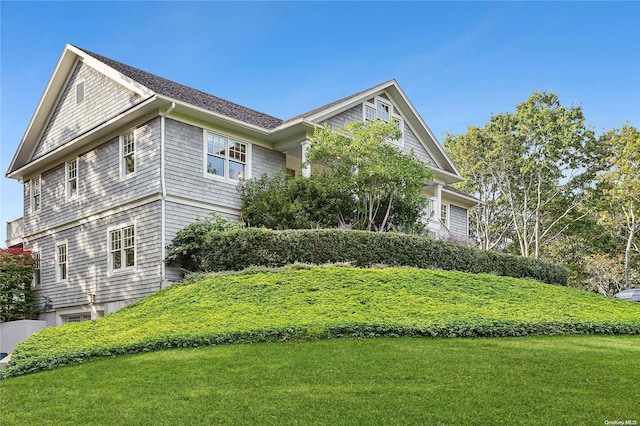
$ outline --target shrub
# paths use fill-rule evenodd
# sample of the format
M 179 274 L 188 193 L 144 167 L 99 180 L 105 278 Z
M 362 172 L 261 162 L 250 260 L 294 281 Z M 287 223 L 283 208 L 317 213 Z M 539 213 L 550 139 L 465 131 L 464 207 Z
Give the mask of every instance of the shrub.
M 305 178 L 301 176 L 292 178 L 282 171 L 271 176 L 264 174 L 259 178 L 242 182 L 239 186 L 242 206 L 239 219 L 250 226 L 274 229 L 301 229 L 332 228 L 351 220 L 354 216 L 355 201 L 352 196 L 341 188 L 336 180 L 322 175 L 315 175 L 310 178 Z
M 31 286 L 33 277 L 35 261 L 30 251 L 24 250 L 21 248 L 11 248 L 7 249 L 0 249 L 0 322 L 31 318 L 36 312 L 34 307 L 35 303 L 35 297 Z
M 169 265 L 181 265 L 195 257 L 198 268 L 191 271 L 211 271 L 240 270 L 250 266 L 278 267 L 298 262 L 317 264 L 348 262 L 359 267 L 368 267 L 378 264 L 434 269 L 455 270 L 474 273 L 483 273 L 532 279 L 551 284 L 567 285 L 567 271 L 562 267 L 540 260 L 490 252 L 431 239 L 426 237 L 394 233 L 374 233 L 362 231 L 321 229 L 315 230 L 290 230 L 278 231 L 254 228 L 246 228 L 208 232 L 197 248 L 198 252 L 181 252 L 168 259 Z

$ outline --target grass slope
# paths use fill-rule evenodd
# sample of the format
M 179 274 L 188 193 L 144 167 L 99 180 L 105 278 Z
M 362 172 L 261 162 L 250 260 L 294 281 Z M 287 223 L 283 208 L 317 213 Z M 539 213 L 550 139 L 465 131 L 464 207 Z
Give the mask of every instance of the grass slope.
M 640 420 L 638 405 L 640 398 L 640 336 L 557 336 L 547 337 L 465 339 L 339 339 L 318 341 L 235 345 L 166 351 L 96 360 L 88 363 L 0 381 L 1 400 L 0 423 L 4 426 L 45 424 L 60 425 L 198 425 L 204 424 L 333 425 L 438 425 L 481 425 L 504 424 L 542 425 L 601 425 L 608 421 Z
M 595 333 L 640 334 L 640 305 L 566 288 L 519 279 L 448 271 L 431 271 L 405 268 L 369 269 L 321 267 L 305 270 L 286 269 L 277 273 L 225 274 L 213 276 L 185 285 L 177 285 L 152 295 L 129 307 L 99 320 L 45 329 L 30 337 L 16 348 L 6 376 L 12 376 L 81 361 L 87 358 L 178 347 L 201 346 L 224 343 L 266 341 L 305 338 L 397 336 L 519 336 L 533 334 Z

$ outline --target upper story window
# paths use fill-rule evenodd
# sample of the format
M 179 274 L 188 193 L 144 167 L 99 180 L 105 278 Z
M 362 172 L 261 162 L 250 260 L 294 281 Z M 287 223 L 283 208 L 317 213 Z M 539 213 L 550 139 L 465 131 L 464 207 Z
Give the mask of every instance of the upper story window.
M 77 196 L 78 190 L 78 158 L 76 158 L 66 163 L 66 189 L 67 199 L 71 199 Z
M 76 104 L 81 104 L 84 100 L 85 95 L 84 90 L 84 82 L 82 81 L 76 85 Z
M 133 130 L 124 134 L 120 136 L 121 142 L 121 177 L 126 177 L 134 174 L 136 169 L 135 151 L 136 151 L 135 131 Z
M 404 136 L 404 129 L 403 120 L 399 115 L 394 113 L 394 109 L 391 103 L 384 99 L 377 97 L 369 101 L 363 103 L 364 108 L 364 121 L 381 120 L 394 123 L 399 130 L 400 130 Z M 403 139 L 403 135 L 399 140 L 393 141 L 395 143 L 402 143 Z
M 109 271 L 118 271 L 134 267 L 136 262 L 135 243 L 135 236 L 134 225 L 130 225 L 109 231 Z
M 239 181 L 247 179 L 247 171 L 249 148 L 249 144 L 237 141 L 222 135 L 210 132 L 206 132 L 206 170 L 207 174 L 221 177 L 232 180 Z
M 30 183 L 31 203 L 31 209 L 33 213 L 40 211 L 41 205 L 41 175 L 31 179 Z
M 68 258 L 67 243 L 63 243 L 56 246 L 56 281 L 59 282 L 66 281 L 68 274 Z

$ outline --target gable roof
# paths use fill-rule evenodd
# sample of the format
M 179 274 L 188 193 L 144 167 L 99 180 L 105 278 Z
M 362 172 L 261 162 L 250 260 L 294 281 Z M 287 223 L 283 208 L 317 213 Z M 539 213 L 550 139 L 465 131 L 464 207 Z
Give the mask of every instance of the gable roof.
M 66 84 L 71 69 L 78 61 L 82 61 L 129 89 L 141 95 L 143 100 L 129 110 L 109 119 L 98 128 L 89 130 L 96 136 L 104 135 L 129 115 L 148 113 L 153 108 L 165 108 L 174 101 L 196 114 L 204 114 L 258 133 L 271 142 L 290 136 L 304 128 L 314 128 L 322 121 L 384 91 L 393 98 L 404 115 L 408 124 L 450 182 L 462 180 L 456 167 L 446 154 L 431 131 L 395 80 L 391 80 L 345 97 L 292 118 L 284 120 L 243 106 L 122 63 L 70 44 L 66 45 L 6 174 L 8 177 L 19 178 L 30 171 L 35 171 L 39 164 L 61 158 L 71 150 L 75 141 L 69 141 L 54 151 L 49 161 L 44 156 L 32 161 L 32 156 L 42 130 L 47 124 L 50 114 Z
M 81 48 L 75 47 L 126 76 L 138 82 L 154 92 L 216 113 L 267 129 L 272 129 L 279 126 L 283 120 L 212 95 L 136 68 L 97 54 Z

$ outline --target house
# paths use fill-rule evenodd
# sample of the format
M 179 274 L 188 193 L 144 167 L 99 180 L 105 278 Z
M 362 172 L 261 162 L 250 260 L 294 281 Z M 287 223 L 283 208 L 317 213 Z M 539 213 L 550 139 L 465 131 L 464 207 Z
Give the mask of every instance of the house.
M 309 176 L 312 170 L 300 167 L 312 142 L 313 129 L 325 122 L 337 127 L 347 122 L 374 119 L 393 120 L 404 133 L 397 146 L 414 152 L 436 173 L 433 183 L 423 189 L 432 201 L 424 219 L 434 234 L 468 236 L 468 210 L 478 200 L 449 186 L 463 178 L 395 80 L 389 81 L 285 121 L 154 75 L 68 44 L 64 49 L 6 175 L 24 182 L 24 218 L 9 224 L 10 245 L 21 245 L 37 254 L 40 263 L 33 280 L 40 300 L 48 302 L 41 317 L 51 325 L 90 319 L 109 314 L 182 278 L 180 271 L 164 266 L 165 249 L 177 232 L 198 218 L 206 217 L 213 211 L 230 220 L 237 219 L 241 202 L 236 187 L 239 181 L 287 168 L 291 174 Z

